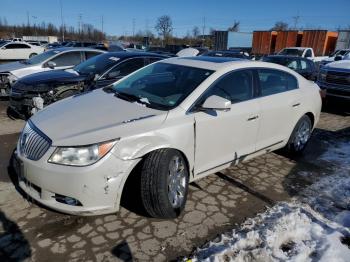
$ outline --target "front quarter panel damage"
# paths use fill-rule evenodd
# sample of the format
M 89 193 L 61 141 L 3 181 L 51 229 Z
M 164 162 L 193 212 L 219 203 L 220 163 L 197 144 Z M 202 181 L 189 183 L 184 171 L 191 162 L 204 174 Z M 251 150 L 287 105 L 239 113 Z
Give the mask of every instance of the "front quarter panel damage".
M 162 128 L 142 134 L 129 137 L 123 138 L 116 144 L 113 154 L 118 158 L 124 160 L 129 160 L 142 158 L 145 155 L 155 150 L 165 148 L 171 148 L 176 149 L 183 153 L 187 160 L 189 165 L 189 170 L 192 170 L 194 161 L 194 133 L 193 116 L 187 116 L 178 121 L 175 119 L 172 120 L 168 118 Z

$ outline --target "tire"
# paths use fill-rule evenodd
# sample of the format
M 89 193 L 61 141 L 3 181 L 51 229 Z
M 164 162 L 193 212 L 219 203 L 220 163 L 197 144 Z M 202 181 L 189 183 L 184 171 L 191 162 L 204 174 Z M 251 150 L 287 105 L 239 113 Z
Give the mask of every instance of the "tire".
M 301 154 L 304 150 L 311 136 L 312 129 L 312 125 L 311 120 L 307 115 L 304 115 L 297 123 L 293 131 L 285 148 L 286 153 L 291 156 L 296 156 Z
M 144 208 L 150 216 L 157 218 L 174 218 L 178 217 L 184 208 L 187 198 L 189 177 L 188 166 L 183 156 L 179 151 L 172 149 L 161 149 L 152 152 L 146 156 L 142 163 L 141 170 L 141 197 Z
M 29 56 L 29 58 L 31 58 L 37 55 L 36 53 L 31 53 Z

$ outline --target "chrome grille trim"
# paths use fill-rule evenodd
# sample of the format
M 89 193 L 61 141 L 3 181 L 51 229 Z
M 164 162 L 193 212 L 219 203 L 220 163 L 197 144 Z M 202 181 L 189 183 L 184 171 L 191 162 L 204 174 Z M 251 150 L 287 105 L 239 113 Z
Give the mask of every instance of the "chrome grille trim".
M 28 121 L 23 130 L 20 137 L 19 146 L 19 150 L 21 154 L 22 155 L 27 158 L 31 160 L 37 161 L 38 160 L 45 154 L 50 147 L 52 142 L 49 138 L 38 129 L 29 121 Z

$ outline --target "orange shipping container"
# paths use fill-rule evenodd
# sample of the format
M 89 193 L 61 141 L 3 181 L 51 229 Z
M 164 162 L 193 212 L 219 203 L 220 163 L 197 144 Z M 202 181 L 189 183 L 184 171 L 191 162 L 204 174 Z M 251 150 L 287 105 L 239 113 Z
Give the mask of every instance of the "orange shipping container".
M 301 42 L 302 32 L 296 31 L 278 31 L 277 34 L 276 41 L 275 52 L 277 53 L 283 49 L 287 47 L 297 47 L 301 45 Z
M 275 46 L 277 34 L 277 32 L 273 31 L 254 31 L 253 34 L 252 53 L 254 54 L 263 55 L 273 53 L 275 50 Z
M 325 30 L 304 30 L 303 33 L 302 41 L 301 46 L 304 47 L 312 47 L 316 56 L 319 56 L 328 55 L 335 50 L 336 42 L 338 36 L 338 32 L 332 32 Z

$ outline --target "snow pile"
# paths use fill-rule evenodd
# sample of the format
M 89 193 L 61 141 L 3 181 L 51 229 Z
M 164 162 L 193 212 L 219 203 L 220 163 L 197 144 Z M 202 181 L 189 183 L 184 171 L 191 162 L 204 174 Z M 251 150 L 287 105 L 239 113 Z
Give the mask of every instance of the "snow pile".
M 340 143 L 336 145 L 331 145 L 326 153 L 321 156 L 321 160 L 329 162 L 334 169 L 334 174 L 324 178 L 314 184 L 304 191 L 298 198 L 294 198 L 290 203 L 281 203 L 252 219 L 247 220 L 240 228 L 228 234 L 222 235 L 219 241 L 214 241 L 197 250 L 193 261 L 322 261 L 350 261 L 350 143 Z

